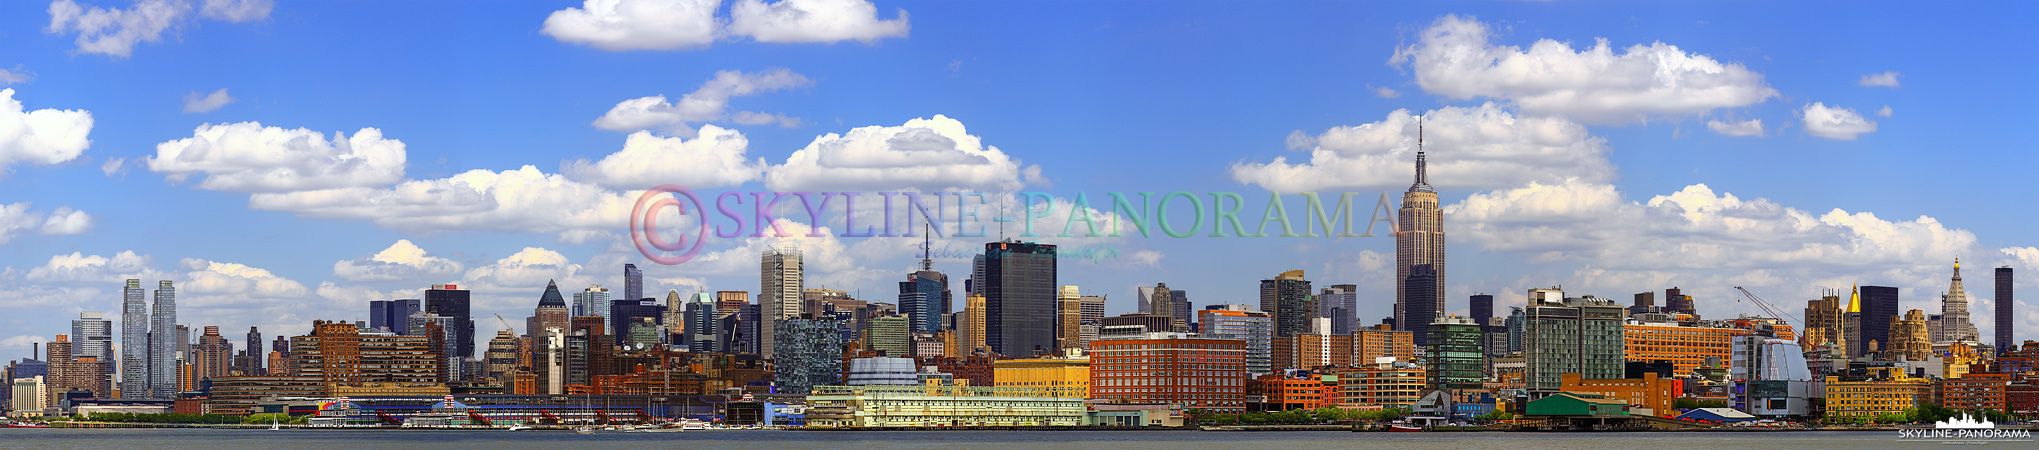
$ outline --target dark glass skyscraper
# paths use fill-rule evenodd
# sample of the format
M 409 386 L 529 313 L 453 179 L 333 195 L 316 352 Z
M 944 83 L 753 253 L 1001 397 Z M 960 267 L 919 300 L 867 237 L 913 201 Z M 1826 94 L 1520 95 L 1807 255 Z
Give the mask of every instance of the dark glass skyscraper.
M 629 336 L 629 324 L 636 323 L 638 318 L 647 317 L 653 318 L 654 322 L 664 326 L 665 307 L 660 305 L 655 300 L 633 299 L 610 300 L 610 311 L 613 316 L 610 321 L 611 335 L 620 337 L 619 342 L 623 340 Z
M 2013 307 L 2015 303 L 2013 288 L 2013 269 L 2008 266 L 1995 268 L 1995 305 L 1994 316 L 1995 320 L 1994 339 L 1997 351 L 2001 354 L 2015 349 L 2013 311 Z
M 1475 323 L 1483 325 L 1494 325 L 1487 322 L 1493 318 L 1493 296 L 1489 294 L 1477 294 L 1470 297 L 1470 317 Z
M 909 331 L 917 333 L 936 333 L 942 329 L 941 316 L 951 312 L 952 299 L 946 274 L 933 270 L 931 260 L 925 252 L 919 270 L 908 275 L 907 280 L 899 283 L 898 306 L 902 314 L 908 317 Z
M 1424 295 L 1435 296 L 1437 287 L 1436 279 L 1439 275 L 1430 264 L 1420 264 L 1411 267 L 1408 277 L 1404 279 L 1404 292 L 1409 294 L 1411 298 L 1431 298 Z M 1427 308 L 1408 308 L 1401 312 L 1408 316 L 1396 318 L 1405 326 L 1407 331 L 1411 331 L 1415 346 L 1427 347 L 1429 336 L 1427 327 L 1439 317 L 1438 310 Z
M 370 301 L 370 328 L 386 328 L 392 332 L 401 335 L 408 335 L 409 316 L 422 311 L 422 303 L 420 299 L 397 299 L 399 300 Z
M 643 278 L 642 271 L 633 264 L 624 264 L 624 290 L 622 299 L 629 300 L 639 300 L 644 298 L 643 293 Z
M 1055 245 L 1007 240 L 986 244 L 984 252 L 975 258 L 972 287 L 985 298 L 985 344 L 996 353 L 1009 356 L 1030 357 L 1039 353 L 1052 352 L 1055 346 L 1057 266 Z
M 1279 338 L 1308 333 L 1311 319 L 1317 315 L 1317 308 L 1310 297 L 1311 283 L 1307 281 L 1303 270 L 1292 270 L 1284 272 L 1272 279 L 1265 279 L 1260 281 L 1260 310 L 1270 313 L 1274 320 L 1274 336 Z
M 1870 342 L 1876 342 L 1880 350 L 1889 348 L 1891 344 L 1889 337 L 1892 320 L 1899 315 L 1899 288 L 1882 286 L 1860 286 L 1861 310 L 1861 341 L 1863 346 Z
M 459 289 L 457 285 L 445 284 L 447 285 L 433 285 L 426 291 L 423 306 L 425 311 L 450 318 L 456 337 L 454 356 L 462 358 L 470 358 L 474 356 L 475 343 L 474 336 L 474 322 L 471 316 L 470 291 Z

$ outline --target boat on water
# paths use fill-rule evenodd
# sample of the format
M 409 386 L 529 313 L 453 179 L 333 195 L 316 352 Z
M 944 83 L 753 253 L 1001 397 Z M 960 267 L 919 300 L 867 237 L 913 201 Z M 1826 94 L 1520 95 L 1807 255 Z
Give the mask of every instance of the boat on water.
M 506 429 L 509 431 L 521 431 L 532 430 L 533 427 L 522 425 L 514 425 Z
M 8 422 L 2 428 L 49 428 L 49 424 L 42 422 Z
M 1422 427 L 1406 424 L 1391 424 L 1386 431 L 1395 432 L 1419 432 L 1424 431 Z
M 579 434 L 592 434 L 595 432 L 595 428 L 590 426 L 582 426 L 574 429 L 575 432 Z

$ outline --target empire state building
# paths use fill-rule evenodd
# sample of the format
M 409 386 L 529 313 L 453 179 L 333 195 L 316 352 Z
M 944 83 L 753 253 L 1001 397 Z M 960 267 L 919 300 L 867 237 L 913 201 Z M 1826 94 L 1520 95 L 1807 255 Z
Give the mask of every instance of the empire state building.
M 1395 317 L 1395 329 L 1412 331 L 1416 346 L 1427 346 L 1426 327 L 1445 312 L 1445 234 L 1442 230 L 1442 213 L 1437 195 L 1428 182 L 1422 136 L 1422 125 L 1419 118 L 1419 134 L 1414 183 L 1404 194 L 1398 216 L 1398 232 L 1396 236 L 1397 263 Z

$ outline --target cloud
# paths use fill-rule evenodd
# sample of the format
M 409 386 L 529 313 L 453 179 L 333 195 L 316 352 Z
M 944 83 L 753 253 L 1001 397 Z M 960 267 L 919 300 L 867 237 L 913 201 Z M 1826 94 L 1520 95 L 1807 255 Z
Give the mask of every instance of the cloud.
M 1864 75 L 1859 79 L 1858 84 L 1862 86 L 1867 86 L 1886 87 L 1895 89 L 1900 87 L 1899 79 L 1901 74 L 1895 71 L 1886 71 L 1881 73 Z
M 179 307 L 219 307 L 258 304 L 266 300 L 303 298 L 312 291 L 301 283 L 275 275 L 268 270 L 237 263 L 227 263 L 194 258 L 183 258 L 178 265 L 186 272 L 179 299 Z
M 894 20 L 879 20 L 876 6 L 867 0 L 784 0 L 770 4 L 757 0 L 736 0 L 731 7 L 730 32 L 737 35 L 749 36 L 760 42 L 783 43 L 832 43 L 847 40 L 856 40 L 870 45 L 885 37 L 906 37 L 909 31 L 908 14 L 901 8 Z
M 1887 221 L 1867 212 L 1849 212 L 1837 209 L 1821 214 L 1787 207 L 1759 198 L 1747 200 L 1698 184 L 1642 202 L 1628 201 L 1611 185 L 1570 180 L 1556 184 L 1533 183 L 1521 188 L 1475 194 L 1446 208 L 1448 232 L 1478 245 L 1484 251 L 1530 252 L 1536 261 L 1567 260 L 1589 261 L 1599 266 L 1644 269 L 1740 269 L 1811 265 L 1858 267 L 1950 260 L 1959 252 L 1977 244 L 1972 232 L 1947 228 L 1929 216 L 1905 221 Z
M 71 0 L 56 0 L 49 5 L 50 22 L 44 31 L 51 34 L 78 33 L 75 42 L 79 53 L 96 53 L 121 58 L 130 57 L 135 45 L 144 42 L 160 42 L 164 33 L 197 24 L 192 15 L 195 6 L 187 0 L 139 0 L 129 9 L 82 6 Z M 197 10 L 199 17 L 230 22 L 244 22 L 266 19 L 273 6 L 273 0 L 205 0 Z
M 247 22 L 267 18 L 274 5 L 274 0 L 204 0 L 200 10 L 200 15 L 204 17 L 231 22 Z
M 1386 87 L 1375 87 L 1374 92 L 1377 97 L 1384 98 L 1399 98 L 1402 94 L 1394 89 Z
M 1594 124 L 1637 124 L 1653 116 L 1693 116 L 1718 108 L 1748 106 L 1779 95 L 1764 83 L 1763 76 L 1739 64 L 1723 63 L 1705 55 L 1690 53 L 1663 42 L 1630 46 L 1617 55 L 1606 39 L 1598 39 L 1590 49 L 1574 50 L 1569 44 L 1549 39 L 1538 40 L 1527 49 L 1490 44 L 1492 29 L 1474 18 L 1446 15 L 1421 32 L 1417 43 L 1397 49 L 1389 64 L 1412 67 L 1417 82 L 1425 91 L 1456 99 L 1485 97 L 1508 100 L 1529 115 L 1557 114 Z
M 658 130 L 664 133 L 685 137 L 693 137 L 694 131 L 687 124 L 726 120 L 749 125 L 776 123 L 789 127 L 801 124 L 799 119 L 767 113 L 740 111 L 732 115 L 726 111 L 731 98 L 809 86 L 813 85 L 813 80 L 784 68 L 775 68 L 759 72 L 746 73 L 732 70 L 718 71 L 713 79 L 703 83 L 697 90 L 682 97 L 676 102 L 668 102 L 666 96 L 643 97 L 620 102 L 593 123 L 597 128 L 618 131 Z
M 545 21 L 541 32 L 563 42 L 589 46 L 608 51 L 690 49 L 708 47 L 718 36 L 716 13 L 721 0 L 586 0 L 581 8 L 569 8 L 553 12 Z
M 126 278 L 163 278 L 163 274 L 152 269 L 152 258 L 147 255 L 140 255 L 130 250 L 118 253 L 111 257 L 96 255 L 85 255 L 80 252 L 52 256 L 45 264 L 30 269 L 27 276 L 29 281 L 50 282 L 105 283 L 117 283 Z
M 1827 107 L 1822 103 L 1816 102 L 1802 109 L 1802 119 L 1808 132 L 1819 137 L 1838 140 L 1854 140 L 1858 135 L 1874 132 L 1878 126 L 1875 122 L 1866 120 L 1852 109 L 1837 107 Z
M 1892 116 L 1893 112 L 1892 108 L 1887 105 L 1882 108 L 1876 112 L 1878 116 L 1887 118 Z
M 185 103 L 182 111 L 186 113 L 200 113 L 213 111 L 236 100 L 228 94 L 227 89 L 223 88 L 201 97 L 197 92 L 190 92 L 185 98 Z
M 618 192 L 591 184 L 572 181 L 562 175 L 545 173 L 529 165 L 506 171 L 473 170 L 446 178 L 404 181 L 390 187 L 360 187 L 253 194 L 248 203 L 254 209 L 289 212 L 304 217 L 335 219 L 369 220 L 379 226 L 414 232 L 473 230 L 516 232 L 554 232 L 572 229 L 621 229 L 628 225 L 628 215 L 640 192 Z
M 389 247 L 373 255 L 364 256 L 351 260 L 342 260 L 335 263 L 333 270 L 334 275 L 345 280 L 357 282 L 374 281 L 416 281 L 447 278 L 463 270 L 463 265 L 458 262 L 430 255 L 407 239 L 401 239 Z
M 1708 128 L 1717 133 L 1728 136 L 1747 137 L 1760 137 L 1765 135 L 1761 119 L 1752 119 L 1747 121 L 1731 122 L 1724 122 L 1716 120 L 1712 120 L 1707 123 Z
M 705 124 L 698 136 L 691 140 L 661 137 L 642 131 L 631 134 L 627 139 L 623 149 L 596 162 L 583 159 L 570 164 L 565 172 L 578 179 L 606 186 L 637 189 L 644 189 L 663 184 L 676 184 L 696 189 L 737 185 L 760 178 L 766 163 L 762 160 L 746 160 L 748 141 L 740 132 Z
M 1424 131 L 1430 179 L 1442 189 L 1487 189 L 1520 186 L 1531 181 L 1557 182 L 1573 178 L 1594 182 L 1612 181 L 1616 169 L 1605 157 L 1609 151 L 1603 138 L 1590 135 L 1584 126 L 1559 117 L 1519 117 L 1490 102 L 1477 107 L 1447 107 L 1429 112 Z M 1237 162 L 1228 169 L 1235 182 L 1257 185 L 1269 190 L 1288 193 L 1337 189 L 1406 188 L 1413 180 L 1418 129 L 1417 118 L 1406 110 L 1395 110 L 1382 121 L 1353 126 L 1334 127 L 1313 138 L 1292 134 L 1288 141 L 1293 149 L 1299 144 L 1314 144 L 1308 163 L 1290 163 L 1284 155 L 1266 163 Z
M 67 162 L 77 158 L 91 144 L 88 138 L 94 122 L 90 113 L 83 110 L 44 109 L 28 111 L 21 102 L 14 98 L 15 89 L 0 89 L 0 176 L 4 174 L 14 162 L 49 165 Z
M 818 137 L 808 145 L 789 156 L 785 164 L 769 167 L 765 177 L 766 188 L 779 191 L 848 190 L 875 191 L 900 190 L 934 191 L 957 189 L 998 192 L 1017 190 L 1040 179 L 1040 166 L 1026 166 L 996 147 L 982 145 L 981 138 L 968 134 L 962 122 L 937 114 L 932 119 L 915 118 L 900 126 L 871 126 L 856 128 L 844 134 L 831 133 Z
M 238 192 L 276 192 L 385 185 L 402 180 L 406 158 L 405 146 L 401 141 L 384 138 L 380 129 L 362 128 L 351 138 L 337 132 L 329 142 L 321 133 L 302 128 L 290 129 L 263 126 L 255 121 L 229 124 L 205 124 L 195 129 L 193 137 L 157 144 L 157 155 L 145 160 L 150 170 L 162 173 L 172 182 L 181 182 L 196 174 L 204 173 L 205 179 L 197 185 L 202 189 Z
M 123 157 L 109 157 L 101 164 L 100 168 L 103 173 L 110 178 L 119 175 L 124 175 L 129 167 L 127 158 Z
M 0 69 L 0 86 L 24 83 L 31 81 L 35 78 L 34 74 L 26 71 L 23 65 L 17 64 L 12 70 Z
M 66 206 L 47 212 L 31 210 L 31 202 L 20 202 L 11 204 L 0 204 L 0 244 L 5 244 L 17 235 L 28 234 L 51 235 L 69 235 L 82 234 L 94 225 L 94 218 L 89 214 Z
M 526 247 L 520 251 L 490 264 L 469 269 L 464 277 L 467 282 L 475 285 L 474 290 L 526 290 L 536 286 L 542 288 L 547 280 L 558 281 L 564 290 L 589 284 L 593 280 L 582 275 L 582 265 L 572 263 L 570 259 L 558 252 L 538 247 Z

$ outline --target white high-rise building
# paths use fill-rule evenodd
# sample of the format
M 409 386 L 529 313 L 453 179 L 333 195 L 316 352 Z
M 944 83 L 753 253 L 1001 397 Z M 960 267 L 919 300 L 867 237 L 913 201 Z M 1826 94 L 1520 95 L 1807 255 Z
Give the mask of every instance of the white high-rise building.
M 604 330 L 613 329 L 611 306 L 608 289 L 598 285 L 594 285 L 574 294 L 573 315 L 578 316 L 600 316 L 604 318 Z
M 761 285 L 759 294 L 760 316 L 759 321 L 760 355 L 774 355 L 775 323 L 778 319 L 800 317 L 802 313 L 803 272 L 802 253 L 797 247 L 789 246 L 783 249 L 774 247 L 763 251 L 761 261 Z

